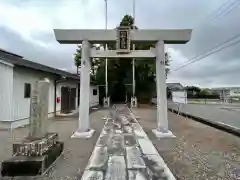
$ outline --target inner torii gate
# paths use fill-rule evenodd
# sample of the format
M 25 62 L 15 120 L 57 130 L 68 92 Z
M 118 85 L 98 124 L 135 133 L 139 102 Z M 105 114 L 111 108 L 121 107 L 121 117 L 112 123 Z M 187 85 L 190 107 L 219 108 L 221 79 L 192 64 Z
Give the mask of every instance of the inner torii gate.
M 135 30 L 131 30 L 127 27 L 123 27 L 115 30 L 91 29 L 82 30 L 70 29 L 54 29 L 55 36 L 57 41 L 62 44 L 78 44 L 82 43 L 82 49 L 80 91 L 79 123 L 77 131 L 73 135 L 72 137 L 77 137 L 90 138 L 95 131 L 89 127 L 89 101 L 90 79 L 90 58 L 156 58 L 156 76 L 157 98 L 157 118 L 158 128 L 153 130 L 153 133 L 158 137 L 170 137 L 174 135 L 172 133 L 168 128 L 167 106 L 166 85 L 165 62 L 165 57 L 164 44 L 185 44 L 190 40 L 192 31 L 191 29 L 169 30 L 149 30 L 145 29 Z M 97 44 L 102 44 L 113 43 L 117 41 L 117 50 L 97 50 L 91 47 L 90 43 Z M 156 44 L 155 48 L 152 48 L 148 50 L 130 50 L 130 43 L 147 43 Z

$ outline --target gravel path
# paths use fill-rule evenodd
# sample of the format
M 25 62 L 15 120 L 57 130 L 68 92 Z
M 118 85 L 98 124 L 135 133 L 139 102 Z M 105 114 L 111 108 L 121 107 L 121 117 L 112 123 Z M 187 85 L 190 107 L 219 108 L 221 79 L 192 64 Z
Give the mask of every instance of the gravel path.
M 195 121 L 181 117 L 169 112 L 168 116 L 170 129 L 176 136 L 175 140 L 175 145 L 171 151 L 166 151 L 162 150 L 162 145 L 158 139 L 153 134 L 151 130 L 156 127 L 156 109 L 143 109 L 139 110 L 135 110 L 134 113 L 142 118 L 139 121 L 157 149 L 160 151 L 160 155 L 162 156 L 166 163 L 177 179 L 184 180 L 204 180 L 208 179 L 215 180 L 240 180 L 240 139 L 232 135 Z

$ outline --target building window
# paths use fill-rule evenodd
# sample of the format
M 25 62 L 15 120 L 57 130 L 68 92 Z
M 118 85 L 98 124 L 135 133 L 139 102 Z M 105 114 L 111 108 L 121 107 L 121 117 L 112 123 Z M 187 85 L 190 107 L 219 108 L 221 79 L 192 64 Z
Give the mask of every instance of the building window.
M 93 89 L 93 95 L 96 96 L 98 94 L 97 89 Z
M 24 98 L 30 98 L 31 90 L 31 84 L 29 83 L 25 83 L 24 88 Z

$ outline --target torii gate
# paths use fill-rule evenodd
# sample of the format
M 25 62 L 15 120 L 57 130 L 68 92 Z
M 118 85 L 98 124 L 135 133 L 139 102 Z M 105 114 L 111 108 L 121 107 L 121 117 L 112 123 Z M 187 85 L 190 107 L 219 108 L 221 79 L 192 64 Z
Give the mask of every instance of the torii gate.
M 82 49 L 80 91 L 79 123 L 77 131 L 73 135 L 72 137 L 77 137 L 90 138 L 95 131 L 89 127 L 89 101 L 90 79 L 90 58 L 156 58 L 156 76 L 157 98 L 157 118 L 158 128 L 153 130 L 153 133 L 158 137 L 174 136 L 168 128 L 167 106 L 166 85 L 165 62 L 165 57 L 164 44 L 185 44 L 190 40 L 192 31 L 191 29 L 169 30 L 166 29 L 162 30 L 149 30 L 145 29 L 135 30 L 131 30 L 127 26 L 122 28 L 113 30 L 93 29 L 78 30 L 74 29 L 54 29 L 55 36 L 57 41 L 62 44 L 78 44 L 82 43 Z M 101 44 L 113 43 L 117 41 L 117 50 L 107 50 L 109 51 L 101 50 L 91 49 L 90 43 Z M 156 44 L 155 48 L 151 48 L 150 50 L 130 50 L 130 42 L 135 43 L 147 43 Z

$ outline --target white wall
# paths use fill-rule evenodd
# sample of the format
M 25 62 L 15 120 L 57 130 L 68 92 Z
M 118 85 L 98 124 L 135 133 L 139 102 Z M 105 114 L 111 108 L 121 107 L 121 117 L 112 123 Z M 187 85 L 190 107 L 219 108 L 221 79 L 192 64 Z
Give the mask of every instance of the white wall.
M 31 89 L 33 89 L 35 82 L 43 78 L 47 78 L 50 80 L 49 101 L 49 116 L 54 116 L 54 104 L 56 100 L 54 98 L 54 82 L 55 76 L 50 73 L 42 72 L 27 68 L 17 66 L 13 67 L 13 65 L 0 61 L 0 127 L 7 128 L 15 128 L 29 124 L 30 108 L 30 98 L 24 98 L 24 89 L 25 83 L 31 83 Z M 77 109 L 78 87 L 78 81 L 70 81 L 57 84 L 57 90 L 56 88 L 57 96 L 55 97 L 61 97 L 61 86 L 67 86 L 72 88 L 76 88 L 76 107 Z M 99 91 L 98 86 L 90 85 L 90 107 L 95 106 L 99 104 Z M 56 103 L 56 111 L 60 111 L 61 107 L 61 103 Z M 93 96 L 93 89 L 97 89 L 97 95 Z
M 13 92 L 13 65 L 6 63 L 5 63 L 0 60 L 0 121 L 11 121 L 13 117 L 12 114 L 12 106 L 13 96 L 12 98 Z
M 31 85 L 31 89 L 33 89 L 35 82 L 43 78 L 47 78 L 50 80 L 49 101 L 49 113 L 53 113 L 54 111 L 54 76 L 49 73 L 45 73 L 40 71 L 33 70 L 28 68 L 19 67 L 15 67 L 14 69 L 13 76 L 13 120 L 21 120 L 25 119 L 25 123 L 26 121 L 27 123 L 26 118 L 28 119 L 30 114 L 30 98 L 24 98 L 24 87 L 25 83 L 30 83 Z

